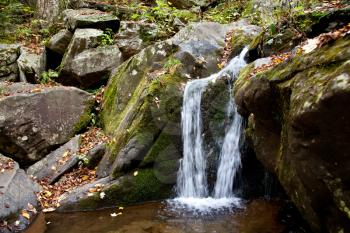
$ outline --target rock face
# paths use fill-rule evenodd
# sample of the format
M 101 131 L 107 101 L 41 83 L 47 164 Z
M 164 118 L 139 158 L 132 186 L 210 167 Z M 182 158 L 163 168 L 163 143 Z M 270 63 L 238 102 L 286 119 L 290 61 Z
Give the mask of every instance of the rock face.
M 204 77 L 218 70 L 217 61 L 223 49 L 225 36 L 228 31 L 243 24 L 222 25 L 215 23 L 195 23 L 182 30 L 173 38 L 166 41 L 160 42 L 146 48 L 121 65 L 110 80 L 106 89 L 102 106 L 102 119 L 106 133 L 111 137 L 112 143 L 108 147 L 106 154 L 98 166 L 97 174 L 101 177 L 110 176 L 114 178 L 123 177 L 137 169 L 139 173 L 147 172 L 147 177 L 151 177 L 153 182 L 158 184 L 166 190 L 176 182 L 176 176 L 178 168 L 178 162 L 182 155 L 181 122 L 181 109 L 184 84 L 191 78 Z M 146 196 L 153 200 L 157 197 Z M 159 193 L 159 197 L 166 194 Z M 140 201 L 136 199 L 132 202 Z
M 0 82 L 7 81 L 17 81 L 19 76 L 18 66 L 16 62 L 20 54 L 20 45 L 15 44 L 13 45 L 0 44 Z
M 54 151 L 49 154 L 43 159 L 28 168 L 27 174 L 32 176 L 39 180 L 44 180 L 48 182 L 48 183 L 52 183 L 58 179 L 62 175 L 78 163 L 79 159 L 78 156 L 78 152 L 80 141 L 80 136 L 78 135 L 62 146 L 58 149 Z
M 118 31 L 120 23 L 117 17 L 109 13 L 97 10 L 86 8 L 76 10 L 68 9 L 63 12 L 63 17 L 67 28 L 73 31 L 78 28 L 94 28 L 104 30 L 108 28 L 116 32 Z
M 90 112 L 93 102 L 92 97 L 87 93 L 78 89 L 69 87 L 56 87 L 48 88 L 37 85 L 33 85 L 21 83 L 7 84 L 0 85 L 0 90 L 2 90 L 2 96 L 0 96 L 0 151 L 3 153 L 24 163 L 31 163 L 40 159 L 48 153 L 52 149 L 68 141 L 75 133 L 79 131 L 89 123 L 90 119 Z
M 349 188 L 349 161 L 350 145 L 347 140 L 350 135 L 349 112 L 345 106 L 349 105 L 350 95 L 350 42 L 349 37 L 345 37 L 309 54 L 295 57 L 291 60 L 263 73 L 259 73 L 251 78 L 246 78 L 247 71 L 243 72 L 235 86 L 235 98 L 241 112 L 249 118 L 248 136 L 252 139 L 257 157 L 267 167 L 276 174 L 287 193 L 315 232 L 350 232 L 349 209 L 350 201 Z
M 122 55 L 117 46 L 112 45 L 108 46 L 102 46 L 98 47 L 99 43 L 99 37 L 104 33 L 100 30 L 94 29 L 77 29 L 75 32 L 67 51 L 61 64 L 60 74 L 57 81 L 65 85 L 72 85 L 84 88 L 91 87 L 104 81 L 108 78 L 112 70 L 113 69 L 119 66 L 122 61 Z
M 19 218 L 21 218 L 19 215 L 22 210 L 26 210 L 28 208 L 28 204 L 36 208 L 38 207 L 38 204 L 35 193 L 40 191 L 39 186 L 31 180 L 19 166 L 16 162 L 11 159 L 0 154 L 0 169 L 1 167 L 0 176 L 0 219 L 2 220 L 7 219 L 11 230 L 12 227 L 13 232 L 17 232 L 22 229 L 26 227 L 29 223 L 26 219 L 22 217 L 22 222 L 23 223 L 16 227 L 13 223 Z M 4 232 L 2 228 L 0 226 L 0 231 Z M 30 216 L 34 216 L 31 213 Z
M 17 62 L 19 69 L 20 81 L 22 82 L 39 83 L 39 79 L 41 74 L 45 71 L 46 67 L 46 53 L 44 49 L 40 54 L 32 53 L 29 49 L 22 47 L 21 50 L 21 54 L 17 61 Z
M 93 183 L 80 187 L 62 198 L 60 205 L 60 207 L 56 210 L 62 212 L 69 211 L 93 210 L 105 207 L 115 207 L 116 205 L 123 205 L 152 200 L 158 200 L 168 198 L 171 194 L 172 185 L 162 183 L 152 169 L 143 169 L 138 171 L 137 175 L 125 175 L 115 180 L 111 180 L 107 177 L 96 181 Z M 100 192 L 95 192 L 92 196 L 88 196 L 89 188 L 102 187 Z M 101 196 L 102 191 L 104 195 Z
M 131 21 L 122 21 L 120 27 L 119 32 L 115 35 L 115 39 L 116 43 L 121 51 L 123 55 L 123 59 L 126 60 L 132 56 L 139 52 L 148 45 L 150 44 L 147 37 L 152 37 L 152 34 L 155 34 L 157 29 L 157 25 L 137 22 Z
M 46 47 L 52 51 L 63 56 L 73 36 L 73 35 L 69 30 L 63 29 L 53 36 L 49 41 Z

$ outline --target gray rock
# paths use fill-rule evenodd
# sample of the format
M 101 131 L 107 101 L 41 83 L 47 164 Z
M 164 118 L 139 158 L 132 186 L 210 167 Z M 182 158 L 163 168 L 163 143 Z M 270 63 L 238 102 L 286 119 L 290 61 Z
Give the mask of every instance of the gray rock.
M 88 168 L 93 169 L 96 167 L 104 155 L 106 151 L 106 144 L 104 143 L 97 145 L 90 150 L 88 152 L 86 155 L 86 164 L 84 160 L 84 163 Z
M 103 30 L 109 28 L 116 32 L 118 31 L 120 23 L 118 18 L 112 14 L 97 10 L 86 8 L 76 10 L 68 9 L 62 12 L 63 16 L 67 29 L 74 30 L 78 28 L 95 28 Z
M 106 185 L 112 180 L 108 177 L 104 177 L 106 178 L 99 179 L 91 183 L 84 185 L 73 190 L 72 192 L 63 194 L 59 199 L 61 200 L 60 203 L 60 207 L 59 207 L 55 210 L 59 212 L 72 211 L 90 210 L 94 210 L 97 208 L 92 206 L 90 207 L 83 207 L 79 206 L 79 202 L 87 198 L 89 193 L 89 189 Z
M 51 38 L 46 46 L 49 49 L 61 55 L 63 55 L 68 47 L 69 44 L 73 36 L 73 34 L 68 30 L 64 29 L 60 31 Z
M 142 161 L 144 156 L 147 152 L 152 146 L 153 142 L 153 135 L 147 135 L 141 140 L 136 137 L 130 139 L 126 146 L 119 152 L 112 166 L 112 170 L 116 172 L 124 172 L 129 170 L 134 167 Z
M 103 31 L 95 29 L 77 29 L 74 34 L 72 39 L 64 56 L 64 58 L 61 65 L 63 69 L 73 60 L 75 56 L 84 51 L 85 49 L 97 47 L 98 43 L 98 39 L 103 33 Z
M 7 155 L 18 160 L 22 163 L 30 163 L 40 159 L 49 153 L 52 149 L 66 142 L 79 131 L 89 123 L 90 119 L 90 112 L 93 102 L 93 98 L 88 93 L 73 87 L 44 87 L 40 85 L 34 85 L 22 83 L 6 84 L 0 84 L 0 88 L 7 96 L 0 98 L 0 150 Z
M 0 82 L 3 81 L 17 81 L 18 77 L 18 67 L 16 62 L 20 54 L 20 45 L 18 44 L 9 44 L 11 45 L 4 44 L 0 44 Z
M 21 50 L 21 54 L 17 61 L 18 67 L 19 67 L 20 81 L 25 82 L 35 83 L 39 83 L 39 79 L 41 74 L 45 71 L 46 67 L 46 53 L 44 49 L 40 54 L 37 54 L 32 52 L 27 48 L 22 47 Z
M 33 176 L 39 180 L 44 180 L 51 184 L 59 178 L 59 177 L 72 168 L 77 164 L 79 160 L 77 153 L 79 149 L 80 137 L 79 134 L 58 149 L 54 151 L 49 154 L 44 158 L 28 168 L 27 174 Z
M 77 86 L 85 88 L 93 86 L 100 83 L 104 80 L 108 79 L 112 69 L 117 67 L 121 64 L 122 60 L 122 55 L 117 46 L 104 46 L 95 48 L 87 49 L 75 56 L 73 60 L 63 68 L 60 74 L 58 81 L 65 85 L 70 85 Z
M 0 164 L 4 166 L 5 164 L 12 163 L 11 167 L 0 171 L 0 219 L 5 219 L 12 216 L 12 220 L 13 222 L 17 219 L 20 212 L 21 211 L 28 208 L 28 204 L 32 205 L 33 207 L 38 208 L 38 204 L 37 199 L 35 193 L 40 191 L 39 185 L 32 181 L 19 166 L 16 162 L 11 159 L 0 154 Z M 13 224 L 9 221 L 9 225 Z M 2 232 L 1 226 L 0 231 Z M 20 227 L 23 228 L 23 226 Z
M 126 60 L 135 54 L 139 52 L 144 48 L 150 44 L 150 42 L 146 40 L 145 35 L 149 35 L 151 37 L 155 34 L 157 29 L 157 25 L 142 22 L 128 21 L 122 21 L 120 27 L 119 32 L 115 35 L 115 39 L 116 43 L 121 51 L 123 55 L 123 59 Z
M 179 51 L 173 55 L 187 65 L 184 66 L 183 73 L 186 73 L 192 76 L 192 78 L 201 77 L 205 77 L 219 70 L 217 66 L 219 57 L 225 45 L 224 41 L 227 33 L 234 30 L 240 30 L 240 35 L 252 37 L 260 32 L 261 28 L 249 24 L 245 20 L 240 21 L 225 25 L 213 22 L 207 22 L 193 23 L 179 31 L 171 40 L 174 44 L 179 46 Z M 234 50 L 241 50 L 245 45 L 234 45 Z
M 103 33 L 103 31 L 95 29 L 77 29 L 74 34 L 70 44 L 62 62 L 58 81 L 66 85 L 72 85 L 82 87 L 88 87 L 95 84 L 108 77 L 112 69 L 118 67 L 122 60 L 120 50 L 115 46 L 111 46 L 97 47 L 99 38 Z

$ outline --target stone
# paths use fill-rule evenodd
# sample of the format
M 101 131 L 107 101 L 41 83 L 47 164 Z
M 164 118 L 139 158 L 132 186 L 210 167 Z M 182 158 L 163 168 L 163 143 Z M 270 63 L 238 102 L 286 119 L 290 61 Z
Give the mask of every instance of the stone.
M 96 29 L 77 29 L 74 33 L 73 37 L 64 56 L 61 66 L 64 68 L 65 65 L 70 63 L 74 58 L 77 55 L 87 49 L 97 47 L 99 43 L 99 38 L 103 33 L 103 31 Z
M 16 62 L 18 58 L 20 55 L 20 45 L 18 44 L 9 44 L 11 45 L 5 44 L 0 44 L 0 82 L 9 81 L 17 81 L 19 76 L 19 74 L 18 67 Z
M 39 185 L 29 178 L 21 168 L 20 170 L 18 163 L 11 159 L 0 154 L 0 163 L 1 167 L 0 176 L 0 219 L 8 221 L 10 232 L 16 232 L 13 230 L 24 230 L 32 221 L 35 217 L 36 213 L 28 211 L 30 218 L 29 220 L 20 215 L 21 211 L 30 209 L 33 210 L 30 206 L 36 208 L 39 212 L 39 204 L 36 197 L 36 192 L 40 191 Z M 19 226 L 15 226 L 15 221 L 20 220 L 21 224 Z M 4 228 L 0 227 L 0 231 L 3 232 Z
M 42 73 L 46 70 L 46 54 L 44 49 L 41 53 L 37 54 L 31 51 L 27 48 L 22 47 L 21 50 L 21 54 L 17 61 L 17 62 L 19 69 L 20 82 L 39 83 L 40 81 L 40 77 Z
M 94 28 L 102 30 L 106 30 L 108 28 L 116 32 L 118 31 L 120 23 L 118 18 L 112 14 L 97 10 L 93 9 L 86 8 L 82 8 L 77 10 L 69 9 L 65 10 L 62 14 L 67 28 L 72 31 L 78 28 Z
M 122 60 L 122 55 L 120 51 L 117 46 L 104 46 L 95 48 L 87 49 L 80 53 L 75 56 L 73 60 L 69 63 L 64 66 L 60 73 L 58 80 L 61 83 L 65 85 L 71 85 L 80 87 L 85 88 L 92 87 L 102 83 L 108 79 L 112 69 L 117 68 L 121 64 Z
M 39 160 L 49 153 L 53 149 L 67 142 L 72 137 L 86 127 L 90 120 L 90 112 L 94 101 L 92 96 L 86 92 L 72 87 L 47 87 L 22 83 L 6 84 L 0 84 L 3 95 L 0 98 L 0 150 L 6 155 L 17 160 L 22 164 L 29 164 Z
M 47 156 L 31 166 L 27 170 L 27 174 L 33 176 L 39 181 L 44 180 L 50 184 L 56 181 L 61 176 L 68 171 L 74 167 L 79 161 L 78 152 L 80 144 L 80 136 L 78 135 L 72 139 L 68 142 L 56 150 L 47 155 Z
M 149 46 L 125 62 L 115 71 L 115 75 L 111 78 L 106 89 L 104 101 L 102 105 L 102 118 L 106 132 L 113 140 L 97 169 L 98 177 L 104 177 L 110 175 L 116 177 L 141 165 L 156 166 L 160 174 L 164 174 L 165 180 L 174 184 L 178 165 L 177 161 L 181 156 L 181 113 L 183 90 L 185 83 L 192 78 L 203 78 L 219 70 L 217 64 L 224 45 L 225 36 L 227 32 L 235 28 L 250 28 L 247 24 L 240 22 L 227 25 L 223 25 L 216 23 L 202 22 L 204 23 L 194 23 L 183 29 L 171 39 Z M 173 152 L 165 156 L 167 150 Z
M 114 207 L 117 205 L 124 205 L 147 201 L 161 200 L 170 196 L 172 190 L 172 186 L 159 180 L 156 174 L 150 169 L 140 169 L 136 174 L 127 174 L 115 180 L 110 180 L 110 177 L 103 178 L 92 183 L 81 187 L 62 197 L 60 203 L 60 207 L 56 210 L 60 212 L 69 211 L 77 211 L 94 210 L 109 207 Z M 90 193 L 89 189 L 95 187 L 102 187 L 101 192 Z
M 151 37 L 156 34 L 157 25 L 148 23 L 131 21 L 122 21 L 120 27 L 119 31 L 114 37 L 117 45 L 121 51 L 123 55 L 123 59 L 126 60 L 139 52 L 144 48 L 151 44 L 151 43 L 147 37 Z
M 61 67 L 59 76 L 57 81 L 67 85 L 72 85 L 85 88 L 100 84 L 108 78 L 112 70 L 119 66 L 122 61 L 122 55 L 117 46 L 111 45 L 103 46 L 99 46 L 99 39 L 103 32 L 103 31 L 95 29 L 77 29 L 74 34 L 70 44 L 65 54 L 60 67 Z
M 84 163 L 88 168 L 92 169 L 96 168 L 96 167 L 105 154 L 107 145 L 104 143 L 97 145 L 87 152 L 87 153 L 84 159 Z
M 47 44 L 46 47 L 52 51 L 63 56 L 73 36 L 73 35 L 70 31 L 66 29 L 63 29 L 58 32 L 58 33 L 51 37 L 51 38 Z
M 340 230 L 346 232 L 350 230 L 348 207 L 350 202 L 348 179 L 349 169 L 347 165 L 350 161 L 347 156 L 350 152 L 350 148 L 347 139 L 350 135 L 349 112 L 344 106 L 350 105 L 350 62 L 349 37 L 345 37 L 322 47 L 311 53 L 297 56 L 264 72 L 260 72 L 252 77 L 247 77 L 248 72 L 242 72 L 235 86 L 235 99 L 241 113 L 249 118 L 248 136 L 253 143 L 254 149 L 257 157 L 271 172 L 275 173 L 287 194 L 295 204 L 314 232 L 336 232 Z

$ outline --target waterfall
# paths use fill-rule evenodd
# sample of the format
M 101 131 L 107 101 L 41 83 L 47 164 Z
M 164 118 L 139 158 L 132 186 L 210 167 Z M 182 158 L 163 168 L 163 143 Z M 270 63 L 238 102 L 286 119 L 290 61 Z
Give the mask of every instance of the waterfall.
M 242 118 L 237 112 L 235 103 L 233 98 L 231 97 L 226 109 L 227 115 L 233 118 L 231 125 L 229 126 L 225 136 L 220 155 L 216 182 L 213 195 L 210 195 L 208 188 L 206 170 L 207 157 L 203 149 L 203 138 L 201 114 L 201 101 L 202 95 L 209 83 L 225 75 L 229 75 L 233 81 L 239 72 L 246 64 L 244 58 L 248 50 L 246 47 L 240 55 L 232 59 L 228 65 L 220 71 L 206 78 L 195 80 L 188 82 L 185 88 L 182 113 L 182 128 L 184 152 L 184 156 L 180 163 L 180 167 L 178 172 L 177 185 L 177 190 L 178 198 L 176 199 L 186 203 L 193 203 L 195 199 L 209 198 L 215 200 L 233 198 L 233 184 L 236 173 L 241 165 L 239 147 L 239 140 L 241 133 Z M 219 203 L 224 204 L 221 200 Z

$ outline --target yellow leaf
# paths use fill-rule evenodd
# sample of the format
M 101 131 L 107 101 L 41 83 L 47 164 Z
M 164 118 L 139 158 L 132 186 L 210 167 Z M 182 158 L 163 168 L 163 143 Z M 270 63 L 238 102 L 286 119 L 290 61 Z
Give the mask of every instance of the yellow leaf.
M 85 181 L 89 179 L 89 176 L 88 175 L 84 175 L 82 178 L 83 181 Z
M 30 215 L 29 214 L 26 210 L 23 210 L 21 214 L 22 216 L 29 220 L 30 219 Z
M 117 208 L 120 210 L 123 210 L 125 208 L 121 206 L 122 207 Z
M 139 175 L 138 174 L 138 171 L 136 171 L 132 174 L 135 176 Z
M 52 195 L 53 194 L 49 191 L 44 191 L 43 194 L 45 197 L 51 197 Z

